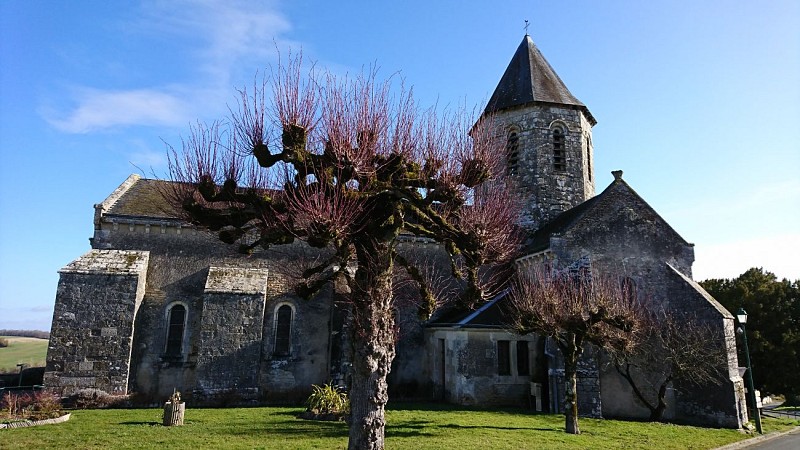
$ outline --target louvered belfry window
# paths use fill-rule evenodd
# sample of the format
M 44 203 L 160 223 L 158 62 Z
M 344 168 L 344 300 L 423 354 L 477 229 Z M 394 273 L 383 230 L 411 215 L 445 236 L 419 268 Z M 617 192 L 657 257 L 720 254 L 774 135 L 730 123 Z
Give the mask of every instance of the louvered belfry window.
M 553 130 L 553 165 L 555 170 L 561 172 L 566 171 L 566 165 L 565 150 L 564 146 L 565 142 L 563 130 L 557 128 Z
M 508 135 L 506 149 L 507 155 L 507 164 L 506 169 L 507 175 L 517 175 L 519 167 L 519 134 L 515 131 L 511 130 Z

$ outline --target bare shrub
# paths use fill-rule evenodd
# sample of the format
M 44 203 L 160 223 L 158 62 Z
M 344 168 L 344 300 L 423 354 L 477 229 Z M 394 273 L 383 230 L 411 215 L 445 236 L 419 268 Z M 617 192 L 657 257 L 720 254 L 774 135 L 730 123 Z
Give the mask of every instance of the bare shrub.
M 60 397 L 52 392 L 43 391 L 33 393 L 25 392 L 17 393 L 7 392 L 0 399 L 0 420 L 20 420 L 24 419 L 37 420 L 47 419 L 59 417 L 62 413 L 62 408 Z
M 30 417 L 35 420 L 49 419 L 59 417 L 63 414 L 61 399 L 57 394 L 49 391 L 39 391 L 34 394 L 30 412 Z

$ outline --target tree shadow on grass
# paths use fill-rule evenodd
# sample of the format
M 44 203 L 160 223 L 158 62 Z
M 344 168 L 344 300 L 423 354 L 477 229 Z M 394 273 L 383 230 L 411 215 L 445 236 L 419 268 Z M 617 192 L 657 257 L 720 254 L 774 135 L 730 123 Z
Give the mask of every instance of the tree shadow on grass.
M 448 424 L 443 425 L 438 425 L 439 428 L 462 429 L 491 429 L 498 430 L 515 431 L 520 431 L 524 430 L 529 431 L 539 431 L 556 432 L 563 433 L 563 430 L 556 429 L 552 428 L 534 427 L 505 427 L 501 426 L 481 425 L 468 425 Z
M 317 431 L 311 432 L 307 431 L 280 429 L 271 429 L 267 430 L 261 429 L 250 429 L 229 433 L 230 435 L 241 436 L 267 436 L 277 437 L 305 439 L 311 436 L 318 438 L 346 438 L 348 435 L 348 429 L 338 430 Z
M 268 414 L 275 416 L 285 416 L 296 417 L 306 410 L 301 409 L 297 409 L 295 410 L 281 411 L 275 412 L 271 412 Z
M 432 422 L 425 420 L 414 420 L 412 421 L 395 422 L 391 422 L 386 428 L 411 428 L 418 429 L 432 426 Z
M 279 423 L 262 424 L 244 429 L 230 430 L 228 433 L 238 435 L 278 435 L 288 437 L 297 436 L 302 437 L 306 437 L 310 435 L 323 438 L 329 438 L 346 437 L 348 434 L 348 428 L 346 423 L 342 422 L 299 420 L 283 426 Z
M 485 425 L 468 425 L 448 424 L 440 425 L 434 424 L 429 421 L 415 421 L 409 422 L 391 424 L 387 424 L 386 429 L 386 436 L 394 438 L 411 437 L 430 436 L 435 435 L 438 429 L 453 429 L 458 430 L 479 429 L 492 430 L 515 431 L 538 431 L 563 433 L 563 430 L 539 427 L 509 427 Z
M 145 425 L 155 426 L 159 426 L 163 425 L 159 422 L 151 421 L 128 421 L 124 422 L 121 422 L 118 424 L 123 425 Z

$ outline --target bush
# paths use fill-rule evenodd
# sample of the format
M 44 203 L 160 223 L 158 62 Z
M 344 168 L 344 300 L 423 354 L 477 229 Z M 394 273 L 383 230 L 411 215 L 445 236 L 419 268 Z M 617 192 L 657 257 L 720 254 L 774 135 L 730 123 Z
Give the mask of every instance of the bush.
M 34 394 L 32 408 L 30 413 L 31 419 L 38 420 L 54 418 L 61 416 L 63 412 L 62 409 L 61 398 L 53 392 L 45 391 L 40 391 Z
M 0 400 L 0 420 L 15 420 L 24 419 L 39 420 L 59 417 L 62 413 L 62 408 L 60 399 L 56 394 L 45 391 L 41 391 L 34 393 L 22 393 L 16 394 L 9 392 L 4 395 Z
M 312 385 L 312 393 L 309 397 L 306 403 L 308 410 L 312 413 L 318 415 L 332 415 L 341 416 L 349 413 L 350 409 L 349 399 L 346 393 L 342 392 L 335 386 L 329 383 L 322 386 Z
M 11 392 L 7 392 L 0 399 L 0 419 L 17 419 L 22 418 L 25 409 L 30 406 L 33 397 L 27 393 L 22 393 L 16 394 Z
M 6 338 L 0 338 L 0 348 L 4 348 L 9 346 L 9 340 Z

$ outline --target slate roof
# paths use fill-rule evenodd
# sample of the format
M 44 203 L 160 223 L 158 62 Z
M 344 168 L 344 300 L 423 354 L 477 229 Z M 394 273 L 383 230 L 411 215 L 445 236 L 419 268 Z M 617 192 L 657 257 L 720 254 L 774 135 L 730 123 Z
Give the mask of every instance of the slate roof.
M 550 237 L 554 234 L 560 234 L 566 231 L 582 217 L 603 195 L 606 191 L 560 214 L 537 230 L 526 243 L 523 251 L 523 255 L 528 255 L 548 248 L 550 244 Z
M 128 189 L 121 193 L 118 199 L 109 206 L 104 215 L 146 218 L 180 220 L 180 214 L 171 207 L 162 194 L 163 190 L 168 187 L 171 182 L 162 180 L 148 179 L 140 179 L 136 180 Z
M 669 268 L 671 273 L 685 283 L 692 289 L 705 299 L 723 318 L 734 319 L 734 316 L 722 305 L 715 299 L 698 283 L 685 275 L 670 264 L 666 263 Z
M 492 112 L 533 102 L 543 102 L 573 106 L 581 109 L 586 115 L 588 120 L 594 125 L 596 121 L 586 106 L 573 95 L 553 69 L 533 42 L 530 36 L 526 35 L 516 51 L 487 105 L 485 112 Z
M 534 232 L 532 236 L 526 241 L 521 253 L 523 257 L 549 248 L 550 244 L 550 240 L 553 235 L 560 235 L 568 231 L 574 226 L 578 224 L 583 217 L 597 205 L 601 203 L 604 198 L 610 195 L 616 186 L 622 187 L 628 191 L 643 204 L 643 206 L 652 210 L 652 207 L 629 185 L 622 178 L 622 171 L 615 175 L 615 179 L 603 192 L 572 208 L 563 212 Z M 672 231 L 677 238 L 687 245 L 691 245 L 662 218 L 665 227 Z M 653 213 L 660 218 L 659 214 L 653 210 Z
M 504 329 L 509 327 L 511 322 L 510 312 L 507 306 L 507 300 L 508 292 L 504 291 L 477 309 L 473 310 L 456 309 L 449 311 L 441 316 L 429 322 L 426 326 L 433 327 L 476 328 L 497 328 Z

